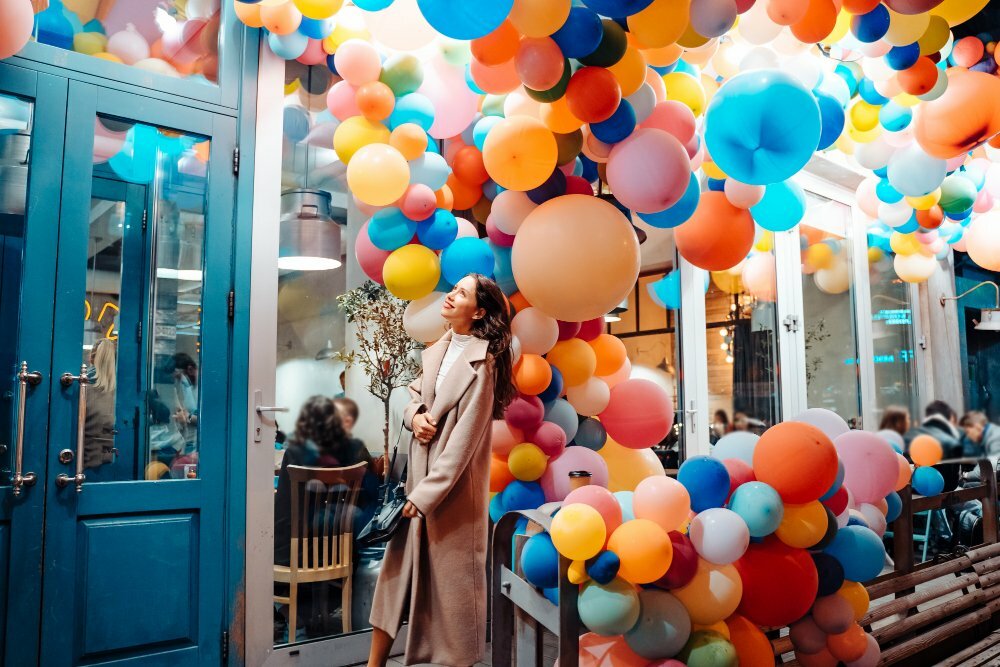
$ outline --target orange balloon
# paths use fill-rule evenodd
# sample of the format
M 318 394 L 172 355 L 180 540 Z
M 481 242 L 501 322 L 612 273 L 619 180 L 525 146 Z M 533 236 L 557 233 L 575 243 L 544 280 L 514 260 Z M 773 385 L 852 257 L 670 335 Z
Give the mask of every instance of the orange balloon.
M 435 192 L 436 200 L 436 207 L 451 211 L 454 206 L 454 197 L 449 186 L 446 183 L 442 188 Z
M 356 104 L 364 116 L 370 120 L 379 121 L 389 117 L 394 107 L 395 101 L 395 96 L 391 88 L 382 82 L 373 81 L 364 84 L 358 89 L 355 95 Z
M 520 36 L 517 30 L 509 20 L 506 20 L 492 32 L 482 37 L 472 40 L 470 44 L 471 52 L 474 58 L 484 65 L 489 66 L 497 66 L 514 58 L 518 48 Z
M 921 147 L 929 154 L 942 159 L 949 159 L 965 153 L 1000 133 L 1000 110 L 992 101 L 1000 97 L 1000 78 L 986 73 L 952 68 L 947 71 L 948 86 L 944 94 L 938 99 L 920 104 L 917 110 L 914 125 L 914 135 Z
M 798 40 L 804 43 L 814 43 L 825 39 L 833 30 L 836 25 L 838 10 L 832 0 L 809 0 L 806 15 L 791 26 L 792 33 Z
M 596 354 L 597 362 L 595 374 L 599 376 L 609 376 L 622 367 L 627 358 L 627 351 L 623 342 L 615 336 L 608 334 L 603 334 L 588 342 Z
M 451 191 L 453 198 L 453 208 L 457 210 L 464 210 L 471 209 L 479 200 L 482 196 L 482 191 L 481 187 L 474 185 L 470 185 L 462 181 L 453 173 L 448 177 L 446 185 Z
M 524 395 L 536 396 L 544 391 L 552 381 L 552 367 L 546 360 L 539 355 L 533 354 L 523 354 L 514 372 L 514 379 L 518 390 Z
M 594 376 L 597 365 L 597 358 L 592 347 L 586 342 L 576 338 L 558 342 L 547 354 L 548 362 L 559 370 L 566 385 L 570 387 L 580 385 Z
M 652 48 L 644 49 L 642 52 L 648 64 L 657 67 L 664 67 L 676 63 L 683 53 L 683 49 L 679 46 L 675 44 L 671 44 L 658 48 Z
M 811 3 L 803 2 L 800 0 L 767 0 L 767 7 L 766 9 L 768 16 L 774 23 L 785 26 L 790 26 L 802 20 L 806 15 Z
M 608 68 L 617 80 L 623 97 L 631 95 L 637 91 L 645 81 L 646 69 L 646 61 L 638 49 L 630 46 L 626 49 L 625 53 L 619 61 Z
M 880 4 L 881 0 L 843 0 L 842 7 L 844 11 L 856 15 L 865 14 L 871 11 Z
M 426 132 L 418 125 L 414 123 L 404 123 L 394 128 L 390 135 L 389 144 L 398 150 L 408 160 L 413 160 L 421 156 L 426 150 L 428 141 Z M 362 88 L 369 85 L 365 84 Z
M 285 2 L 275 5 L 261 5 L 260 15 L 263 26 L 271 32 L 281 35 L 286 35 L 295 31 L 301 23 L 302 15 L 296 7 L 290 2 Z
M 898 472 L 896 484 L 894 490 L 898 492 L 908 485 L 912 476 L 912 470 L 909 461 L 902 455 L 897 453 Z
M 522 293 L 518 292 L 509 297 L 509 301 L 515 310 L 515 312 L 520 312 L 531 307 L 530 303 Z
M 833 657 L 844 662 L 850 662 L 861 659 L 868 647 L 867 635 L 858 624 L 854 624 L 843 633 L 829 635 L 827 639 L 827 648 Z
M 735 614 L 724 620 L 729 630 L 730 640 L 735 647 L 741 664 L 766 666 L 771 664 L 774 660 L 771 644 L 759 627 L 741 615 Z
M 854 614 L 854 619 L 857 623 L 867 614 L 870 604 L 870 597 L 865 586 L 857 582 L 845 581 L 836 594 L 847 600 L 851 606 Z
M 655 0 L 641 11 L 628 17 L 627 22 L 629 30 L 628 34 L 640 48 L 659 49 L 671 45 L 680 38 L 689 22 L 689 0 Z
M 471 185 L 481 185 L 489 180 L 489 176 L 484 165 L 482 153 L 474 146 L 464 146 L 457 151 L 453 159 L 452 168 L 455 175 L 464 182 Z
M 474 58 L 470 64 L 470 70 L 473 80 L 480 89 L 487 93 L 494 94 L 503 94 L 511 92 L 521 85 L 520 79 L 513 59 L 501 63 L 495 66 L 489 66 Z
M 800 652 L 795 652 L 795 656 L 799 664 L 803 667 L 837 667 L 839 661 L 831 655 L 828 649 L 825 648 L 814 654 L 807 654 Z
M 912 95 L 920 95 L 929 92 L 935 85 L 939 72 L 933 61 L 928 57 L 922 56 L 910 68 L 897 72 L 896 77 L 902 90 Z
M 494 456 L 491 457 L 490 472 L 490 483 L 489 488 L 490 492 L 500 492 L 511 482 L 515 479 L 509 468 L 507 462 Z
M 249 27 L 254 28 L 258 28 L 263 27 L 263 21 L 261 17 L 261 4 L 242 2 L 239 0 L 234 0 L 234 6 L 235 12 L 240 21 Z
M 919 225 L 925 229 L 936 229 L 941 226 L 944 220 L 944 215 L 940 206 L 934 205 L 929 209 L 916 211 L 916 218 Z
M 622 93 L 619 83 L 613 73 L 602 67 L 588 66 L 580 69 L 571 77 L 566 94 L 569 109 L 574 116 L 588 123 L 594 123 L 606 120 L 612 116 L 619 105 Z
M 544 103 L 540 105 L 540 117 L 543 122 L 553 133 L 565 134 L 576 131 L 581 128 L 583 122 L 575 117 L 569 109 L 565 95 L 563 97 L 551 103 Z
M 929 435 L 923 434 L 914 438 L 909 447 L 909 454 L 912 461 L 916 464 L 922 466 L 934 466 L 942 460 L 943 454 L 943 449 L 941 443 L 935 438 Z
M 753 453 L 753 468 L 757 480 L 774 487 L 785 503 L 804 504 L 817 500 L 835 483 L 838 472 L 838 457 L 832 441 L 823 432 L 811 425 L 799 422 L 782 422 L 768 429 L 760 438 Z
M 619 577 L 632 583 L 643 584 L 654 582 L 666 574 L 672 561 L 673 549 L 671 541 L 666 532 L 655 522 L 645 519 L 635 519 L 621 524 L 611 535 L 608 541 L 608 550 L 614 552 L 620 559 Z
M 487 172 L 496 183 L 507 189 L 526 191 L 541 185 L 547 180 L 557 166 L 558 148 L 552 132 L 539 120 L 526 116 L 515 116 L 501 121 L 490 130 L 483 147 L 483 160 Z
M 749 211 L 732 205 L 723 192 L 713 192 L 702 193 L 697 209 L 690 219 L 674 229 L 675 244 L 681 255 L 695 266 L 711 271 L 721 271 L 735 266 L 745 258 L 753 245 L 754 235 L 754 222 Z

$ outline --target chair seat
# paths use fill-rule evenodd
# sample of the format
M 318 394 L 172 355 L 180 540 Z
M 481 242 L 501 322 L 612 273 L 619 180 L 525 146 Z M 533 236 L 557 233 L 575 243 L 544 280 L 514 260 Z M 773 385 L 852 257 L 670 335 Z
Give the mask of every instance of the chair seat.
M 352 565 L 350 563 L 336 566 L 320 568 L 300 568 L 296 570 L 296 581 L 303 583 L 309 583 L 347 578 L 352 572 Z M 291 581 L 292 573 L 290 566 L 274 565 L 273 569 L 274 577 L 274 581 L 278 582 L 287 583 Z

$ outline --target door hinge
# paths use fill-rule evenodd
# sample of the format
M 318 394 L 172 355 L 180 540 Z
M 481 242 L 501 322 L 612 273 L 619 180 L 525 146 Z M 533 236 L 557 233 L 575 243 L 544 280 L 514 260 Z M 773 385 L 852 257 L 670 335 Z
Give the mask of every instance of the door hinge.
M 136 340 L 140 345 L 142 341 L 143 331 L 142 321 L 140 319 L 136 326 Z
M 239 147 L 234 147 L 232 157 L 232 168 L 234 177 L 239 175 L 240 161 L 240 151 Z
M 221 661 L 223 665 L 227 665 L 229 657 L 229 643 L 230 645 L 229 632 L 227 631 L 223 631 L 221 639 Z
M 141 223 L 141 227 L 142 231 L 146 231 L 148 223 L 148 210 L 144 209 L 142 213 Z
M 235 310 L 235 292 L 231 289 L 227 297 L 228 313 L 228 317 L 230 321 L 234 320 Z
M 784 326 L 788 332 L 797 332 L 799 327 L 799 319 L 797 315 L 789 315 L 784 318 L 783 323 Z

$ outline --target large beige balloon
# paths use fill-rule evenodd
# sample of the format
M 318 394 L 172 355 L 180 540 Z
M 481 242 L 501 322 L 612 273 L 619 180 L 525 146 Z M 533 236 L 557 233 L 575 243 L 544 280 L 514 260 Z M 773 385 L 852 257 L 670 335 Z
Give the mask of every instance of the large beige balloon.
M 851 280 L 850 269 L 846 261 L 836 261 L 830 268 L 818 270 L 814 275 L 815 286 L 821 291 L 831 295 L 840 294 L 848 291 L 851 284 Z
M 448 330 L 448 324 L 441 314 L 441 309 L 447 294 L 440 292 L 433 292 L 428 295 L 410 302 L 405 309 L 403 317 L 403 325 L 406 332 L 411 338 L 420 342 L 429 343 L 437 340 Z
M 527 215 L 516 235 L 512 253 L 513 274 L 522 294 L 530 303 L 550 316 L 563 321 L 577 322 L 602 317 L 620 303 L 634 286 L 638 276 L 640 261 L 639 245 L 631 224 L 615 206 L 603 200 L 588 195 L 566 195 L 549 200 Z
M 605 444 L 598 452 L 608 466 L 608 489 L 613 492 L 624 491 L 633 491 L 642 480 L 652 476 L 666 476 L 663 467 L 655 453 L 650 449 L 630 449 L 619 444 L 609 437 Z
M 970 224 L 963 237 L 964 244 L 970 258 L 977 264 L 987 270 L 996 271 L 1000 270 L 1000 212 L 992 211 L 985 214 L 977 216 Z
M 934 272 L 937 268 L 938 264 L 935 257 L 925 255 L 919 252 L 908 255 L 901 255 L 897 254 L 894 259 L 894 268 L 899 278 L 908 283 L 918 283 L 926 281 Z

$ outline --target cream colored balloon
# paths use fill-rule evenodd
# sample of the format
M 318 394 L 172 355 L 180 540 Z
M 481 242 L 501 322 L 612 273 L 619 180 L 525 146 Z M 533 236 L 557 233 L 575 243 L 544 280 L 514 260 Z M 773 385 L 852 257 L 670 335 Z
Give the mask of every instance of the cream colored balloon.
M 849 291 L 851 284 L 850 270 L 846 261 L 837 261 L 830 268 L 818 270 L 814 275 L 814 280 L 817 288 L 822 292 L 833 295 L 840 294 Z
M 971 259 L 983 268 L 993 271 L 1000 271 L 1000 211 L 991 211 L 991 212 L 977 216 L 970 224 L 966 230 L 962 240 Z
M 577 413 L 583 416 L 594 416 L 600 414 L 607 407 L 610 400 L 610 388 L 607 383 L 594 376 L 582 384 L 567 388 L 567 399 Z
M 558 340 L 559 332 L 558 322 L 537 308 L 529 307 L 517 313 L 511 322 L 511 331 L 521 342 L 522 352 L 532 354 L 543 355 L 549 352 Z
M 425 343 L 436 341 L 448 330 L 448 324 L 441 314 L 441 309 L 447 294 L 440 292 L 433 292 L 426 296 L 410 302 L 404 311 L 403 320 L 404 329 L 409 336 L 415 340 Z

